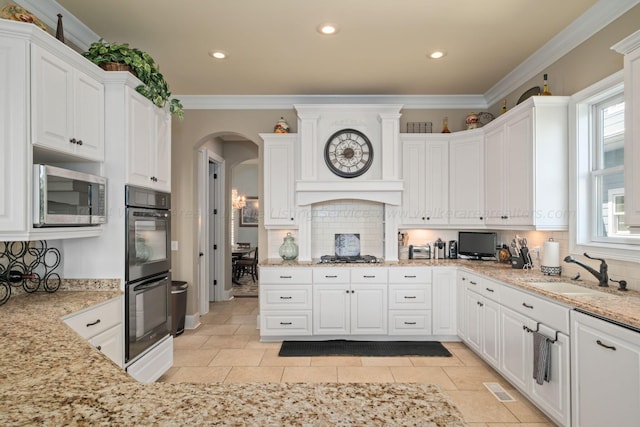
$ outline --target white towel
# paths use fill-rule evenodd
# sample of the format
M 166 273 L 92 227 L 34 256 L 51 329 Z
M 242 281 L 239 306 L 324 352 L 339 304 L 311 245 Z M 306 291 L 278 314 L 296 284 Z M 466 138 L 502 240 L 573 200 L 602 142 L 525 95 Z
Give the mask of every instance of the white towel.
M 533 358 L 533 377 L 538 385 L 543 385 L 544 381 L 550 382 L 551 376 L 551 340 L 539 332 L 532 331 L 534 339 Z

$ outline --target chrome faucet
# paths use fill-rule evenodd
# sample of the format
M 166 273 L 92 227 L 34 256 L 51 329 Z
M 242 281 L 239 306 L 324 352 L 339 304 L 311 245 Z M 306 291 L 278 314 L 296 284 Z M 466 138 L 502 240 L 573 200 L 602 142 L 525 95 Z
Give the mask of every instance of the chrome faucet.
M 575 263 L 581 266 L 591 273 L 595 277 L 599 280 L 599 286 L 604 287 L 608 287 L 608 266 L 604 259 L 600 258 L 595 258 L 590 256 L 586 253 L 584 253 L 584 256 L 590 259 L 597 260 L 601 262 L 599 271 L 580 261 L 575 259 L 571 256 L 564 257 L 564 262 L 571 263 Z

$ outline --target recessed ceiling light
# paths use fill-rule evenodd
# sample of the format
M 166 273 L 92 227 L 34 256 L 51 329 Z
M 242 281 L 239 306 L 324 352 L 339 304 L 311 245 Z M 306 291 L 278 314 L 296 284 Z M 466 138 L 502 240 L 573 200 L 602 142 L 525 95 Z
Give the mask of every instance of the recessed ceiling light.
M 215 59 L 226 59 L 230 56 L 229 55 L 227 52 L 220 50 L 211 50 L 208 55 Z
M 320 34 L 327 35 L 331 35 L 335 34 L 339 31 L 339 27 L 335 24 L 331 23 L 325 23 L 318 26 L 317 29 Z
M 447 55 L 445 51 L 437 50 L 439 51 L 435 51 L 429 54 L 429 57 L 432 59 L 439 59 Z

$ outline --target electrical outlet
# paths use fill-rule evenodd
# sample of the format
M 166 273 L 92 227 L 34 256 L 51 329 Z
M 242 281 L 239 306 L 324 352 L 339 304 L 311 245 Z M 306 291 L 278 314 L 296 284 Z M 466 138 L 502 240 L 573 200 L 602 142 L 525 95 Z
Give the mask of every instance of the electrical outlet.
M 541 252 L 541 248 L 539 247 L 533 247 L 532 250 L 536 255 L 535 258 L 536 260 L 540 260 L 541 256 L 540 254 Z
M 178 251 L 178 241 L 171 241 L 171 251 Z

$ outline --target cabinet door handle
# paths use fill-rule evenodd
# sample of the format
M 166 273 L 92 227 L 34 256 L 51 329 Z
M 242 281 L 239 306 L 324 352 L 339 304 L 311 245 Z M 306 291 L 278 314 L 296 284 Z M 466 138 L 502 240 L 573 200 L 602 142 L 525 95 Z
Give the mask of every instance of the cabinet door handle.
M 290 296 L 280 296 L 280 299 L 287 300 L 289 300 L 293 298 Z
M 355 290 L 351 290 L 352 295 L 354 292 L 355 294 Z
M 597 340 L 596 343 L 600 346 L 610 350 L 616 351 L 616 347 L 615 346 L 611 346 L 604 344 L 599 340 Z
M 292 322 L 280 322 L 280 325 L 292 325 Z
M 478 304 L 481 308 L 482 307 L 485 305 L 481 302 L 478 302 Z
M 350 292 L 350 290 L 346 290 L 346 293 L 349 294 Z
M 416 322 L 406 322 L 405 320 L 404 324 L 407 325 L 416 325 Z
M 477 283 L 473 281 L 468 282 L 473 285 L 477 285 Z
M 103 348 L 99 345 L 97 346 L 96 347 L 97 350 L 101 351 L 101 348 Z
M 77 144 L 81 146 L 83 145 L 83 141 L 81 140 L 77 140 Z
M 96 325 L 100 323 L 101 321 L 102 320 L 98 319 L 96 321 L 89 323 L 86 324 L 86 327 L 88 327 Z
M 77 143 L 77 140 L 75 138 L 71 138 L 69 141 L 70 143 L 75 144 Z
M 418 297 L 414 296 L 404 296 L 404 299 L 415 299 Z
M 494 290 L 490 288 L 486 288 L 486 290 L 489 292 L 493 292 L 491 293 L 496 292 Z
M 325 275 L 325 278 L 336 278 L 339 276 L 335 275 Z
M 291 276 L 281 276 L 283 275 L 279 276 L 281 279 L 290 279 L 293 277 Z
M 365 275 L 362 277 L 367 278 L 374 278 L 377 276 L 373 275 Z
M 404 278 L 416 278 L 416 275 L 405 275 Z
M 523 306 L 526 308 L 531 309 L 535 308 L 531 305 L 529 305 L 523 302 L 522 305 Z

